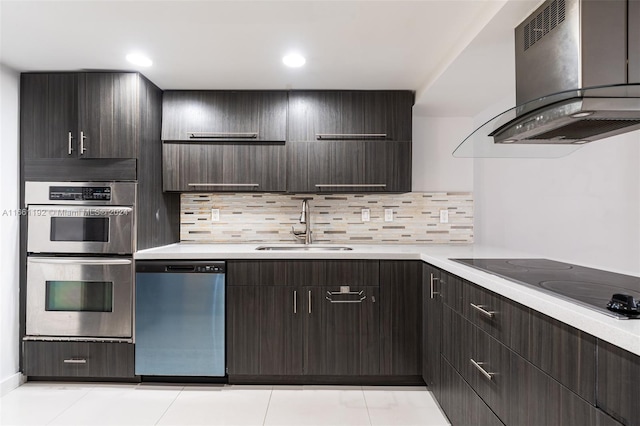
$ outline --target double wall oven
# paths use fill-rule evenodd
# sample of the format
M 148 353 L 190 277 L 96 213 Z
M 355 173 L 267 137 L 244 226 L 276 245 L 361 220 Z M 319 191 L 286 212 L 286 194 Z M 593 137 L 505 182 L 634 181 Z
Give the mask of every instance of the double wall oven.
M 132 256 L 135 248 L 135 218 L 136 182 L 25 182 L 25 199 L 27 206 L 27 275 L 26 338 L 33 340 L 84 340 L 88 339 L 132 341 L 133 282 L 134 272 Z

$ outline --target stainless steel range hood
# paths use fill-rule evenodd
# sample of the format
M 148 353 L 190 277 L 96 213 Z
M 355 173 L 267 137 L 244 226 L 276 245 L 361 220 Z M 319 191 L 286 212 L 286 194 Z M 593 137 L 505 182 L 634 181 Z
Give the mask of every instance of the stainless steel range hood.
M 518 106 L 487 122 L 456 149 L 453 156 L 496 157 L 559 157 L 577 149 L 583 144 L 640 129 L 640 0 L 547 0 L 515 29 L 516 87 L 516 99 Z M 529 145 L 553 145 L 555 148 L 533 147 Z

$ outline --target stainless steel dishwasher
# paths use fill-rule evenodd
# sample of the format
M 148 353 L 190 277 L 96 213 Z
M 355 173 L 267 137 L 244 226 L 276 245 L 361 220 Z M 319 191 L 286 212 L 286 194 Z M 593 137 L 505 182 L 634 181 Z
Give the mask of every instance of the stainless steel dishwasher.
M 152 376 L 203 376 L 218 377 L 225 376 L 225 262 L 189 261 L 136 261 L 135 340 L 135 375 Z

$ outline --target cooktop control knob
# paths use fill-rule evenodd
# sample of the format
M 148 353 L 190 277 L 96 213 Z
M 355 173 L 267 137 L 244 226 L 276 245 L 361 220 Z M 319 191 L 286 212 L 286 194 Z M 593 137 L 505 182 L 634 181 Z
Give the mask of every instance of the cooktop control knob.
M 640 315 L 640 300 L 635 300 L 632 295 L 618 293 L 613 295 L 611 301 L 607 304 L 607 308 L 613 311 L 627 314 L 636 315 Z

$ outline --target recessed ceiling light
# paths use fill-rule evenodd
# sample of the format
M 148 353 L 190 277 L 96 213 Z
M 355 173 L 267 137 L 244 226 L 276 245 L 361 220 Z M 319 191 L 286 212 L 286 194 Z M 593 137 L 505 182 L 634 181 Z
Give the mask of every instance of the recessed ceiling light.
M 150 59 L 144 55 L 139 53 L 132 53 L 128 55 L 127 54 L 126 58 L 129 62 L 139 66 L 147 67 L 152 65 L 152 63 L 151 59 Z
M 587 140 L 579 140 L 572 143 L 574 144 L 581 145 L 581 144 L 585 144 L 591 141 Z
M 283 57 L 282 60 L 285 65 L 289 67 L 299 67 L 303 66 L 306 62 L 306 59 L 302 56 L 298 54 L 290 54 Z
M 506 139 L 502 141 L 502 143 L 507 144 L 515 143 L 516 141 L 516 139 Z

